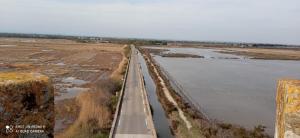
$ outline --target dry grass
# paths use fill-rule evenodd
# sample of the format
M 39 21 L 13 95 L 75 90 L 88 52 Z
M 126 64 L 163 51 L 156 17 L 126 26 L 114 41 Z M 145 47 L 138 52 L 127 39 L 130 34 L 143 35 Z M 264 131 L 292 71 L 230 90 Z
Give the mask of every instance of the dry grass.
M 80 112 L 78 117 L 74 124 L 69 127 L 65 132 L 57 136 L 58 137 L 63 137 L 61 138 L 70 137 L 83 137 L 81 138 L 89 137 L 93 137 L 97 135 L 103 134 L 107 134 L 110 127 L 111 117 L 111 111 L 109 107 L 108 107 L 110 94 L 108 92 L 101 90 L 103 91 L 81 93 L 76 99 L 80 107 Z
M 118 98 L 118 96 L 116 92 L 120 91 L 122 85 L 123 71 L 126 67 L 128 60 L 124 51 L 123 55 L 123 59 L 116 70 L 112 73 L 111 77 L 104 80 L 100 80 L 96 81 L 90 91 L 90 92 L 81 93 L 76 99 L 77 103 L 78 103 L 80 108 L 80 112 L 78 117 L 74 124 L 69 127 L 64 133 L 57 135 L 57 137 L 76 137 L 80 138 L 91 137 L 108 137 L 109 132 L 111 124 L 113 117 L 113 113 L 115 110 Z
M 126 70 L 127 65 L 128 63 L 128 59 L 130 55 L 130 47 L 127 45 L 126 44 L 123 48 L 123 50 L 124 50 L 122 54 L 123 56 L 122 60 L 118 66 L 118 68 L 112 73 L 111 78 L 113 78 L 115 80 L 121 80 Z
M 3 73 L 0 73 L 0 84 L 3 83 L 7 82 L 7 83 L 11 82 L 15 83 L 31 81 L 37 81 L 35 80 L 47 82 L 50 80 L 48 80 L 49 78 L 45 76 L 38 73 L 30 73 L 14 72 L 7 72 Z
M 115 109 L 115 105 L 118 99 L 115 95 L 115 92 L 120 90 L 121 86 L 119 81 L 115 81 L 111 79 L 106 79 L 108 80 L 103 80 L 98 82 L 89 92 L 82 93 L 75 98 L 74 102 L 65 102 L 63 109 L 69 111 L 69 113 L 63 112 L 58 114 L 65 114 L 64 117 L 69 116 L 77 116 L 73 114 L 79 113 L 77 117 L 74 118 L 77 120 L 62 133 L 55 135 L 59 138 L 72 137 L 84 138 L 89 137 L 107 137 L 111 126 L 111 122 L 113 118 L 113 113 Z M 80 110 L 78 111 L 75 110 Z

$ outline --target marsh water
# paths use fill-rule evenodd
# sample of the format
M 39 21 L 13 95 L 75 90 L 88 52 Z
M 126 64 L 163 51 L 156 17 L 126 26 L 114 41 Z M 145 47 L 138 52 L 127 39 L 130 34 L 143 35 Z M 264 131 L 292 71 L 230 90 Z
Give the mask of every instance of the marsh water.
M 153 119 L 155 128 L 157 133 L 159 137 L 164 138 L 172 138 L 173 136 L 171 133 L 166 115 L 161 105 L 158 100 L 158 98 L 156 94 L 156 88 L 155 84 L 150 75 L 148 71 L 148 69 L 144 59 L 143 58 L 139 52 L 138 56 L 139 62 L 141 66 L 142 71 L 145 82 L 145 85 L 148 96 L 152 111 L 153 115 Z
M 204 56 L 204 58 L 170 58 L 153 55 L 155 60 L 159 63 L 161 67 L 169 73 L 183 88 L 186 93 L 192 97 L 193 102 L 196 102 L 201 105 L 205 114 L 209 116 L 210 119 L 214 119 L 228 123 L 236 124 L 248 128 L 252 128 L 258 125 L 263 125 L 267 127 L 266 130 L 270 135 L 274 135 L 275 115 L 276 107 L 275 103 L 276 87 L 277 80 L 283 78 L 289 78 L 300 79 L 300 61 L 265 60 L 256 60 L 245 57 L 219 53 L 211 49 L 185 48 L 168 48 L 170 53 L 181 53 L 194 54 Z

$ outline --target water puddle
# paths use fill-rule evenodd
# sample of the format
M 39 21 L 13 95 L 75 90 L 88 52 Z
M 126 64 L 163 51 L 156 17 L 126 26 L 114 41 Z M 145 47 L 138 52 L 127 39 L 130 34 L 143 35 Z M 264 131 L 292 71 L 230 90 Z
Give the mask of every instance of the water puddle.
M 82 85 L 88 83 L 88 81 L 84 81 L 84 80 L 77 79 L 74 77 L 68 77 L 61 80 L 63 81 L 61 82 L 66 83 L 70 83 L 76 85 Z
M 53 65 L 61 66 L 64 66 L 66 64 L 62 62 L 60 62 Z
M 63 130 L 65 127 L 66 129 L 66 127 L 63 122 L 64 122 L 64 119 L 57 119 L 56 121 L 55 119 L 55 123 L 54 132 L 58 132 L 59 130 Z
M 4 66 L 6 65 L 0 63 L 0 71 L 10 71 L 15 69 L 13 68 L 8 66 Z
M 68 126 L 74 122 L 72 119 L 69 119 L 66 118 L 62 119 L 56 119 L 55 122 L 54 131 L 55 133 L 59 133 L 63 130 L 65 130 Z
M 50 50 L 45 49 L 41 51 L 45 52 L 52 52 L 54 50 Z
M 89 83 L 88 82 L 90 81 L 81 80 L 74 77 L 66 77 L 68 78 L 64 78 L 61 80 L 59 79 L 55 80 L 59 82 L 61 81 L 62 83 L 55 84 L 55 89 L 59 91 L 60 96 L 56 96 L 55 99 L 56 100 L 60 100 L 72 98 L 76 97 L 79 93 L 84 92 L 89 90 L 89 88 L 83 88 L 79 86 Z
M 16 45 L 0 45 L 0 47 L 14 47 L 18 45 Z
M 100 70 L 79 70 L 82 72 L 96 72 L 94 73 L 99 72 L 100 72 Z
M 89 88 L 73 87 L 69 88 L 66 88 L 61 91 L 63 92 L 59 94 L 61 94 L 60 96 L 56 96 L 55 99 L 56 100 L 61 100 L 66 99 L 75 98 L 79 93 L 88 91 L 89 89 Z

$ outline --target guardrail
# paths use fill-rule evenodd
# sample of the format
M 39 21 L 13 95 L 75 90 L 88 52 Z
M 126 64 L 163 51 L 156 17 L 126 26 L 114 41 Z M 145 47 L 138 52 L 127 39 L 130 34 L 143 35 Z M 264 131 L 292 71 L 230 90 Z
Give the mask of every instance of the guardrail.
M 157 61 L 156 63 L 152 57 L 152 62 L 157 65 L 163 74 L 169 81 L 171 85 L 171 86 L 175 91 L 177 93 L 193 108 L 198 112 L 198 114 L 202 116 L 206 119 L 210 121 L 209 117 L 207 116 L 203 110 L 203 108 L 196 102 L 195 101 L 189 94 L 180 84 L 180 83 L 177 82 L 175 78 L 170 75 Z
M 125 87 L 127 81 L 127 77 L 130 64 L 131 58 L 131 51 L 130 53 L 130 57 L 128 59 L 127 66 L 125 74 L 123 78 L 123 82 L 121 90 L 118 101 L 115 113 L 114 118 L 111 129 L 110 130 L 109 138 L 113 138 L 113 135 L 115 131 L 116 127 L 117 120 L 119 119 L 120 110 L 122 106 L 122 104 L 121 104 L 123 100 L 124 93 Z

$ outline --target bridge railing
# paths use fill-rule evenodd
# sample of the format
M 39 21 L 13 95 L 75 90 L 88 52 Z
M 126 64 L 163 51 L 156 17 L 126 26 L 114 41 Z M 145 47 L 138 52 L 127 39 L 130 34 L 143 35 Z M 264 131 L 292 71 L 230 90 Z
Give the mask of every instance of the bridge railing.
M 128 72 L 130 64 L 131 58 L 131 57 L 130 55 L 128 59 L 128 60 L 125 74 L 123 78 L 123 82 L 119 97 L 115 113 L 114 115 L 114 119 L 112 123 L 112 126 L 110 130 L 109 138 L 113 138 L 113 136 L 116 130 L 116 125 L 118 124 L 116 124 L 119 118 L 120 113 L 122 105 L 123 98 L 126 84 L 127 80 Z M 131 55 L 131 53 L 129 54 Z

